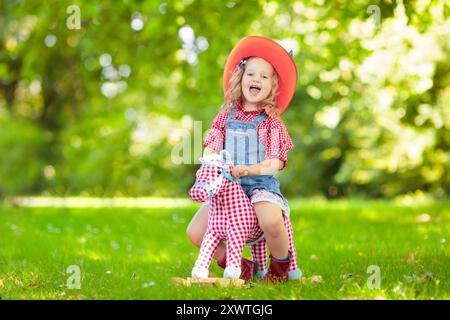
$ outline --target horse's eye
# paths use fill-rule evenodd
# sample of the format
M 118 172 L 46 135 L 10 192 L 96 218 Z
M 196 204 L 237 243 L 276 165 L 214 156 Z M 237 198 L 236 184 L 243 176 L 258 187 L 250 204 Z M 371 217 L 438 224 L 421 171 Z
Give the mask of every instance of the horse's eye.
M 219 175 L 222 174 L 222 170 L 220 169 L 219 168 L 217 172 Z

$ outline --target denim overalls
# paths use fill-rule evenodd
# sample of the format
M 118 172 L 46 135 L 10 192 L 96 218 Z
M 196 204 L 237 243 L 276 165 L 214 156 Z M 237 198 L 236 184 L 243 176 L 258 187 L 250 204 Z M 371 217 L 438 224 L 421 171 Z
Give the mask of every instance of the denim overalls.
M 225 149 L 230 153 L 234 165 L 252 165 L 264 161 L 266 153 L 266 148 L 259 140 L 257 131 L 258 125 L 268 117 L 263 111 L 253 121 L 248 122 L 235 119 L 236 113 L 236 108 L 233 108 L 227 119 L 225 127 Z M 249 198 L 254 189 L 263 189 L 277 194 L 281 196 L 283 201 L 287 202 L 280 190 L 279 180 L 272 175 L 262 175 L 258 176 L 245 176 L 240 178 L 242 187 Z

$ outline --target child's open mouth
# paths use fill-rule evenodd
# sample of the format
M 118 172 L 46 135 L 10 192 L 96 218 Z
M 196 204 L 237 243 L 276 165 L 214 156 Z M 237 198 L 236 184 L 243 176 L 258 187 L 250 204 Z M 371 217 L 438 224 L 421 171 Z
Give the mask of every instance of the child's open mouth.
M 249 90 L 251 94 L 251 95 L 256 96 L 258 95 L 261 90 L 261 88 L 257 86 L 251 86 L 250 85 Z

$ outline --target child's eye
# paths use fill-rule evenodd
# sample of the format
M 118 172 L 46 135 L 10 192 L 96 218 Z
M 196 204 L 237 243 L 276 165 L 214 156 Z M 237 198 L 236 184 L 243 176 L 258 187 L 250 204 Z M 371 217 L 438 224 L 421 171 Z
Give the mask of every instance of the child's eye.
M 249 73 L 246 75 L 250 76 L 253 76 L 253 73 Z

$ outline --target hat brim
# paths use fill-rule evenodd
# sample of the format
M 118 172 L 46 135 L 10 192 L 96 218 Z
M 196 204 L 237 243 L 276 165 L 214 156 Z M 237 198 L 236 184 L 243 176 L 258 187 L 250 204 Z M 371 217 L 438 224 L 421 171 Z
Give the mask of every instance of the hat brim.
M 298 72 L 294 61 L 287 51 L 275 41 L 271 39 L 259 36 L 247 36 L 238 42 L 231 52 L 227 60 L 224 71 L 222 85 L 225 94 L 229 87 L 229 82 L 232 75 L 240 61 L 244 58 L 255 56 L 262 58 L 269 62 L 275 69 L 279 77 L 279 93 L 277 97 L 276 102 L 281 114 L 286 110 L 295 92 L 298 78 Z

